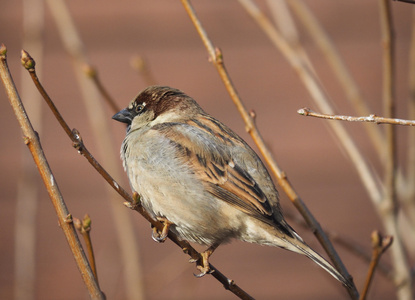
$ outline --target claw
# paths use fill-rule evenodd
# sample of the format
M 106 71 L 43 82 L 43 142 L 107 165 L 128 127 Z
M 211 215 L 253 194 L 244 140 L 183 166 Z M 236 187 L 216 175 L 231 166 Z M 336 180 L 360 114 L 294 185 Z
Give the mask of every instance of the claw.
M 165 241 L 167 236 L 168 235 L 163 236 L 161 232 L 155 227 L 153 227 L 152 238 L 155 242 L 161 243 Z
M 200 252 L 200 257 L 199 259 L 195 259 L 191 258 L 188 262 L 196 262 L 197 264 L 197 269 L 202 272 L 199 274 L 194 274 L 195 278 L 200 278 L 207 274 L 212 274 L 215 270 L 210 269 L 209 260 L 209 258 L 217 247 L 219 246 L 219 244 L 215 244 L 211 246 L 207 249 L 207 250 L 201 253 Z
M 196 278 L 200 278 L 207 274 L 212 274 L 215 270 L 210 269 L 209 265 L 208 263 L 207 267 L 200 266 L 196 266 L 198 267 L 196 268 L 202 272 L 198 274 L 193 274 Z
M 152 238 L 155 241 L 159 243 L 161 243 L 165 241 L 167 239 L 169 228 L 173 223 L 168 220 L 165 218 L 161 217 L 157 217 L 157 220 L 161 222 L 163 224 L 163 228 L 160 232 L 156 227 L 153 227 Z
M 198 261 L 198 259 L 190 258 L 189 261 L 189 263 L 194 263 Z
M 200 278 L 206 275 L 206 274 L 210 274 L 214 272 L 214 270 L 209 270 L 208 272 L 204 272 L 197 274 L 193 273 L 193 274 L 196 278 Z

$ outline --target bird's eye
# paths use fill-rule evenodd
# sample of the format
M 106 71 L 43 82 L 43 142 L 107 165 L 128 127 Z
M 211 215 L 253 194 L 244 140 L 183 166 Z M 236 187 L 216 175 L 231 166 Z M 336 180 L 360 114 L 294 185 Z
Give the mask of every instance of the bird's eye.
M 144 110 L 145 106 L 144 102 L 143 104 L 138 104 L 135 108 L 135 110 L 137 114 L 142 112 Z

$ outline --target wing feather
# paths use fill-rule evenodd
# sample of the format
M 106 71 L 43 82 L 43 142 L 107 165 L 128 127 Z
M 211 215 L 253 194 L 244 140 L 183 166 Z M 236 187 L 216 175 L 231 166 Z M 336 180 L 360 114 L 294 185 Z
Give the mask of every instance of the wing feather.
M 231 152 L 228 148 L 237 147 L 245 148 L 245 145 L 237 135 L 218 121 L 208 116 L 196 120 L 191 120 L 187 123 L 162 123 L 154 126 L 152 129 L 158 131 L 174 143 L 178 152 L 198 178 L 203 182 L 206 190 L 217 198 L 222 200 L 242 211 L 260 220 L 275 225 L 276 221 L 273 216 L 272 208 L 265 194 L 257 183 L 243 166 L 237 164 L 232 158 Z

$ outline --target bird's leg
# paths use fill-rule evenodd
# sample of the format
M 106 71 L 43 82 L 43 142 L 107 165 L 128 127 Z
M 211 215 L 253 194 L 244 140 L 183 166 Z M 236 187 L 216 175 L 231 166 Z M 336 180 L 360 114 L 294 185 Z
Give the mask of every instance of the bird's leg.
M 163 224 L 163 228 L 160 232 L 156 227 L 151 228 L 153 229 L 152 236 L 153 240 L 160 243 L 164 242 L 166 239 L 168 234 L 169 228 L 173 223 L 168 220 L 165 218 L 161 217 L 157 217 L 157 220 Z
M 220 244 L 219 243 L 215 244 L 214 244 L 208 248 L 208 249 L 201 253 L 200 252 L 201 257 L 197 260 L 191 259 L 190 262 L 196 262 L 197 264 L 197 269 L 202 272 L 199 274 L 193 274 L 198 278 L 203 277 L 204 275 L 213 273 L 215 271 L 210 269 L 209 264 L 209 258 Z

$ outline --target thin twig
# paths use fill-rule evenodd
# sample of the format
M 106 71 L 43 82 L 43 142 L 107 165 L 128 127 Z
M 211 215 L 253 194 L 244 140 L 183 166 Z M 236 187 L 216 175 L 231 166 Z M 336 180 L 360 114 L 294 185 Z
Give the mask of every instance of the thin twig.
M 373 250 L 372 253 L 372 257 L 367 276 L 363 290 L 360 296 L 359 300 L 365 300 L 368 294 L 369 289 L 374 276 L 375 271 L 379 263 L 380 259 L 382 255 L 391 245 L 393 241 L 393 237 L 389 236 L 383 237 L 379 232 L 375 231 L 371 235 L 372 242 L 372 246 Z
M 337 244 L 342 246 L 345 250 L 346 249 L 360 257 L 365 261 L 371 263 L 371 257 L 365 249 L 358 245 L 356 241 L 348 239 L 343 236 L 338 235 L 335 233 L 328 232 L 329 237 Z M 393 274 L 393 270 L 390 265 L 384 263 L 378 262 L 377 268 L 381 275 L 382 275 L 386 278 L 392 282 L 394 278 Z
M 357 298 L 358 292 L 354 286 L 352 278 L 348 273 L 331 243 L 319 224 L 301 199 L 295 191 L 288 179 L 286 175 L 278 166 L 270 151 L 266 146 L 264 141 L 256 126 L 252 117 L 247 110 L 239 97 L 235 88 L 231 81 L 223 62 L 223 57 L 221 52 L 218 48 L 214 48 L 212 43 L 200 22 L 193 8 L 188 0 L 182 0 L 183 5 L 201 38 L 207 50 L 210 59 L 216 68 L 231 98 L 239 111 L 246 126 L 247 132 L 250 134 L 269 167 L 277 179 L 279 184 L 284 190 L 290 199 L 302 215 L 330 257 L 336 267 L 345 278 L 350 282 L 353 287 L 350 293 L 356 296 L 352 298 Z
M 396 125 L 415 126 L 415 120 L 406 120 L 393 118 L 389 118 L 377 116 L 373 114 L 366 117 L 359 117 L 340 115 L 332 115 L 319 113 L 315 112 L 308 108 L 302 108 L 297 111 L 298 114 L 305 116 L 309 116 L 313 117 L 326 119 L 331 120 L 336 120 L 354 122 L 367 122 L 379 124 L 391 124 Z
M 405 251 L 398 223 L 398 211 L 396 185 L 396 141 L 395 126 L 389 126 L 385 128 L 386 130 L 386 159 L 384 167 L 384 182 L 385 190 L 381 205 L 378 207 L 380 215 L 388 234 L 394 237 L 395 242 L 391 248 L 392 259 L 395 272 L 395 283 L 398 287 L 397 291 L 398 299 L 412 299 L 414 295 L 413 293 L 412 280 L 409 263 Z M 393 58 L 394 52 L 394 40 L 390 2 L 387 0 L 380 0 L 380 14 L 383 50 L 383 90 L 384 112 L 385 116 L 393 118 L 395 109 L 394 108 L 394 62 Z
M 86 214 L 83 219 L 82 221 L 76 218 L 73 218 L 74 225 L 76 229 L 80 232 L 84 239 L 86 246 L 89 259 L 89 261 L 91 268 L 98 283 L 99 283 L 98 278 L 98 273 L 97 273 L 95 257 L 93 249 L 92 242 L 90 234 L 91 230 L 91 219 L 88 214 Z
M 79 132 L 75 129 L 71 130 L 70 128 L 45 90 L 39 80 L 36 73 L 34 60 L 30 56 L 26 51 L 22 50 L 22 59 L 23 65 L 28 71 L 35 85 L 61 126 L 64 130 L 73 143 L 73 147 L 78 150 L 79 154 L 85 157 L 88 161 L 121 196 L 132 206 L 134 202 L 130 195 L 112 178 L 92 155 L 87 149 L 83 143 L 82 137 Z M 160 223 L 160 229 L 163 224 Z
M 347 97 L 359 115 L 369 115 L 370 110 L 356 82 L 351 74 L 333 43 L 324 29 L 304 2 L 300 0 L 288 0 L 288 3 L 298 18 L 304 25 L 304 29 L 308 31 L 311 36 L 324 54 L 323 57 L 327 60 L 340 83 Z M 384 137 L 380 129 L 367 124 L 365 128 L 380 157 L 383 155 L 383 151 Z
M 85 157 L 88 161 L 95 169 L 109 184 L 118 193 L 125 199 L 124 205 L 138 212 L 157 229 L 162 230 L 163 228 L 163 224 L 153 219 L 144 209 L 140 204 L 139 196 L 135 193 L 132 198 L 125 189 L 121 187 L 99 163 L 87 149 L 84 144 L 80 133 L 75 129 L 71 130 L 44 89 L 37 76 L 34 66 L 34 61 L 27 52 L 24 52 L 25 61 L 24 65 L 27 69 L 39 91 L 62 127 L 72 141 L 74 148 L 78 150 L 78 153 Z M 225 289 L 229 290 L 241 299 L 253 299 L 252 297 L 235 284 L 233 280 L 229 279 L 220 272 L 214 266 L 210 264 L 210 269 L 214 271 L 211 275 L 224 285 Z M 175 234 L 169 231 L 168 238 L 181 248 L 187 254 L 195 260 L 201 259 L 201 255 L 186 241 L 179 240 Z
M 51 199 L 54 207 L 57 214 L 59 223 L 62 228 L 85 284 L 92 299 L 105 299 L 94 277 L 73 225 L 71 216 L 68 211 L 55 179 L 52 173 L 42 149 L 37 133 L 34 130 L 26 113 L 22 102 L 18 94 L 7 65 L 6 54 L 6 47 L 2 45 L 0 51 L 0 75 L 4 85 L 11 105 L 22 130 L 24 142 L 28 147 L 30 151 Z

